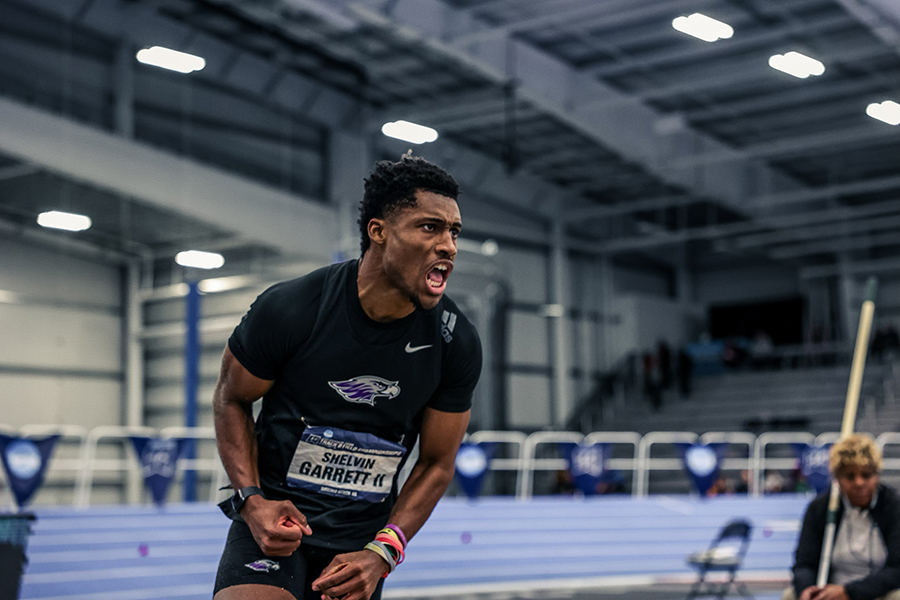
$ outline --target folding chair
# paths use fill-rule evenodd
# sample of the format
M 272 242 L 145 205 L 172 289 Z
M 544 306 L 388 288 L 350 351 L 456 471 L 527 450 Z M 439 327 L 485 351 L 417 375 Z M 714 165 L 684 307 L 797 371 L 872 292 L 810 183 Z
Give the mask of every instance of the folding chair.
M 752 529 L 751 524 L 745 520 L 733 520 L 725 525 L 706 551 L 693 554 L 688 557 L 688 563 L 698 570 L 698 577 L 685 599 L 690 600 L 698 596 L 716 596 L 719 600 L 724 599 L 732 585 L 747 599 L 753 600 L 753 597 L 742 583 L 735 581 L 736 573 L 741 565 L 749 545 Z M 707 573 L 712 571 L 728 572 L 728 578 L 724 583 L 720 584 L 705 581 Z M 705 592 L 700 591 L 706 586 Z

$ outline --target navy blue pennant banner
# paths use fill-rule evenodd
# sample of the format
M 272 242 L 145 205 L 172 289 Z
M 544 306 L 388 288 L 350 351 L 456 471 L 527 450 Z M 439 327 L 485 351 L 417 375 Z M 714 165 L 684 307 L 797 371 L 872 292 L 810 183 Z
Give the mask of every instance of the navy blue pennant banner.
M 818 494 L 823 492 L 829 488 L 831 481 L 829 466 L 829 460 L 831 444 L 825 444 L 820 446 L 801 443 L 791 444 L 798 457 L 800 471 L 810 488 Z
M 608 444 L 600 443 L 589 444 L 561 443 L 559 445 L 568 463 L 568 468 L 576 488 L 586 496 L 597 495 L 597 487 L 606 473 L 606 460 L 608 456 L 609 448 Z
M 161 507 L 165 502 L 169 486 L 176 473 L 177 462 L 188 440 L 173 438 L 130 437 L 141 467 L 141 471 L 147 487 L 155 504 Z
M 474 499 L 478 497 L 487 471 L 494 452 L 496 448 L 496 443 L 490 442 L 485 442 L 474 444 L 463 442 L 458 450 L 455 463 L 455 472 L 461 488 L 469 499 Z
M 701 496 L 705 496 L 707 492 L 718 477 L 727 444 L 721 443 L 704 444 L 700 443 L 689 444 L 685 443 L 677 443 L 676 446 L 681 457 L 686 471 L 695 489 Z
M 43 483 L 46 469 L 56 443 L 60 436 L 55 435 L 37 439 L 29 439 L 4 435 L 0 435 L 0 455 L 9 483 L 17 504 L 20 508 L 24 507 L 37 491 Z

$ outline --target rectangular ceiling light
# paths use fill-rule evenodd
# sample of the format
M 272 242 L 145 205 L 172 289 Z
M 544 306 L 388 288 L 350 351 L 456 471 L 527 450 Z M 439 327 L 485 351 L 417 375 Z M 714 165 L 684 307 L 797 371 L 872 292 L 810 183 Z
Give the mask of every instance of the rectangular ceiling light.
M 806 78 L 810 76 L 819 76 L 824 73 L 825 67 L 823 63 L 815 59 L 794 51 L 783 54 L 777 54 L 770 57 L 769 62 L 769 66 L 775 69 L 789 74 L 798 78 Z
M 224 266 L 224 258 L 222 254 L 193 250 L 179 252 L 175 258 L 175 262 L 181 266 L 205 269 L 215 269 Z
M 438 132 L 431 128 L 403 120 L 399 120 L 394 122 L 385 123 L 382 128 L 382 133 L 387 136 L 416 144 L 431 142 L 435 141 L 438 137 Z
M 900 104 L 890 100 L 886 100 L 880 103 L 873 103 L 869 104 L 866 110 L 866 114 L 871 117 L 891 125 L 900 125 Z
M 201 57 L 159 46 L 153 46 L 153 47 L 141 50 L 137 53 L 136 57 L 139 62 L 183 73 L 188 73 L 201 70 L 205 67 L 206 61 Z
M 37 223 L 44 227 L 53 228 L 71 231 L 82 231 L 90 228 L 92 224 L 92 220 L 88 217 L 83 215 L 57 211 L 49 211 L 38 214 Z
M 732 26 L 700 13 L 695 13 L 688 16 L 682 16 L 673 20 L 672 25 L 674 29 L 700 39 L 707 42 L 714 42 L 720 39 L 727 39 L 732 37 L 734 32 Z

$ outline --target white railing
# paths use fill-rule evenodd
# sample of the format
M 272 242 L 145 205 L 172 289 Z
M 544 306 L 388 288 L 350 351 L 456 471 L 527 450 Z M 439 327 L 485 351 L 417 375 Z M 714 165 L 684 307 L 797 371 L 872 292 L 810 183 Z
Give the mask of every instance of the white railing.
M 562 443 L 604 443 L 620 447 L 606 462 L 608 469 L 632 472 L 632 495 L 639 497 L 648 496 L 651 473 L 657 471 L 682 471 L 682 459 L 652 456 L 655 447 L 680 443 L 724 443 L 740 448 L 741 457 L 726 457 L 721 466 L 722 471 L 745 470 L 750 472 L 749 493 L 755 496 L 763 495 L 762 482 L 768 470 L 791 470 L 797 467 L 797 458 L 786 453 L 773 456 L 773 447 L 802 443 L 833 443 L 840 437 L 836 431 L 815 436 L 807 432 L 769 432 L 756 436 L 747 432 L 709 432 L 701 435 L 691 432 L 651 432 L 642 436 L 635 432 L 594 432 L 587 435 L 569 431 L 542 431 L 528 435 L 518 431 L 477 431 L 466 437 L 471 443 L 492 442 L 506 446 L 506 458 L 493 458 L 488 465 L 491 471 L 516 471 L 516 498 L 527 499 L 534 495 L 534 477 L 536 472 L 565 470 L 568 464 L 560 454 L 549 457 L 538 451 L 540 447 Z M 88 431 L 84 427 L 32 425 L 17 429 L 0 424 L 1 433 L 31 437 L 59 434 L 64 442 L 79 445 L 78 458 L 52 456 L 48 471 L 75 473 L 74 506 L 89 507 L 95 472 L 112 472 L 139 476 L 140 467 L 127 440 L 133 436 L 172 438 L 192 438 L 196 440 L 215 441 L 213 428 L 170 427 L 159 430 L 147 427 L 100 426 Z M 218 489 L 229 482 L 218 458 L 179 458 L 178 469 L 210 473 L 210 501 L 215 502 Z M 886 432 L 874 439 L 879 447 L 900 446 L 900 432 Z M 98 457 L 98 447 L 113 444 L 120 448 L 116 458 Z M 884 471 L 900 471 L 900 458 L 885 458 Z
M 101 426 L 91 430 L 83 446 L 83 463 L 77 487 L 74 504 L 79 507 L 89 507 L 95 471 L 130 472 L 139 471 L 140 467 L 127 448 L 131 446 L 129 439 L 134 436 L 170 438 L 186 438 L 198 440 L 215 440 L 214 428 L 202 428 L 170 427 L 159 430 L 147 427 Z M 215 500 L 215 491 L 222 485 L 224 472 L 218 459 L 180 458 L 177 465 L 184 470 L 204 471 L 213 473 L 210 495 L 211 502 Z M 125 449 L 121 458 L 97 458 L 97 447 L 102 442 L 116 444 Z
M 469 442 L 474 444 L 489 442 L 510 446 L 514 448 L 514 458 L 492 458 L 489 464 L 489 469 L 493 471 L 516 471 L 517 475 L 515 490 L 518 490 L 521 484 L 523 473 L 524 450 L 528 437 L 525 433 L 517 431 L 502 431 L 486 430 L 473 433 L 467 437 Z

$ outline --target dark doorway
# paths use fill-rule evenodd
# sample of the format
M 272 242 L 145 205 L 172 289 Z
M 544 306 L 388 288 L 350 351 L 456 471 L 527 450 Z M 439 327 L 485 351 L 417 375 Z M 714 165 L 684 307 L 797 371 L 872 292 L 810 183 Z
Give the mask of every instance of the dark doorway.
M 804 304 L 801 296 L 784 299 L 744 304 L 711 306 L 709 312 L 710 333 L 713 339 L 724 339 L 732 337 L 740 337 L 752 339 L 758 331 L 762 330 L 771 338 L 775 345 L 801 344 L 803 340 L 803 314 Z

